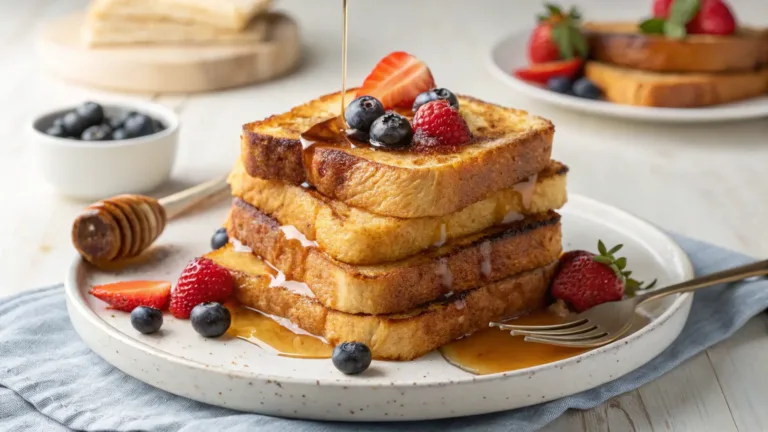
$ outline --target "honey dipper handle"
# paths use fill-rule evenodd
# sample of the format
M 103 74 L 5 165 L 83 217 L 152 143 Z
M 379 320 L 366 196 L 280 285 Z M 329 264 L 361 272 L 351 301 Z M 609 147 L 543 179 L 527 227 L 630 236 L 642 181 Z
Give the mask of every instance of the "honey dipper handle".
M 172 218 L 193 206 L 210 197 L 224 190 L 228 187 L 227 181 L 227 175 L 198 185 L 171 195 L 163 198 L 159 200 L 159 204 L 164 208 L 168 219 Z

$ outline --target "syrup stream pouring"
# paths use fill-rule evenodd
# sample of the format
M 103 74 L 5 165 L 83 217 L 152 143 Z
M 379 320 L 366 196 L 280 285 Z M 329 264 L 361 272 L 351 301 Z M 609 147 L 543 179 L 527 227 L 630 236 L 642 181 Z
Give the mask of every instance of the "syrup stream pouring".
M 626 333 L 632 324 L 637 307 L 649 301 L 675 294 L 693 291 L 718 284 L 738 281 L 753 277 L 768 275 L 768 260 L 764 260 L 692 279 L 688 281 L 662 288 L 645 291 L 625 300 L 605 303 L 584 311 L 566 323 L 554 325 L 541 325 L 523 326 L 492 322 L 489 326 L 511 331 L 511 335 L 525 335 L 525 341 L 580 348 L 601 346 L 617 340 Z
M 225 176 L 198 185 L 158 200 L 144 195 L 132 194 L 119 195 L 90 205 L 74 220 L 72 228 L 72 243 L 85 260 L 97 266 L 138 256 L 152 244 L 162 233 L 168 220 L 226 189 L 228 185 Z

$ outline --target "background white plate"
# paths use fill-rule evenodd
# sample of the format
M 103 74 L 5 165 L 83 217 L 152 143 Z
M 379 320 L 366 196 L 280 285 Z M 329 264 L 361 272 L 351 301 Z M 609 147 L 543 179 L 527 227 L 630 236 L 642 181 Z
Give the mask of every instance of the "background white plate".
M 328 359 L 314 360 L 285 358 L 272 355 L 244 341 L 233 339 L 205 340 L 195 333 L 188 321 L 177 320 L 167 314 L 160 334 L 145 336 L 136 332 L 130 325 L 128 314 L 107 310 L 104 303 L 86 294 L 91 284 L 139 278 L 175 280 L 188 260 L 207 251 L 210 235 L 222 222 L 227 206 L 223 203 L 217 207 L 173 222 L 159 241 L 157 259 L 142 266 L 117 273 L 101 273 L 76 258 L 66 282 L 67 303 L 72 324 L 88 346 L 107 361 L 132 376 L 167 391 L 207 403 L 252 412 L 292 417 L 335 420 L 413 420 L 462 416 L 499 411 L 545 402 L 597 386 L 632 371 L 660 353 L 678 336 L 688 315 L 692 298 L 689 294 L 666 298 L 650 305 L 645 312 L 654 319 L 649 325 L 620 341 L 576 357 L 524 370 L 483 376 L 475 376 L 451 366 L 436 352 L 412 362 L 375 362 L 360 376 L 346 376 L 337 371 Z M 595 249 L 598 238 L 609 244 L 625 243 L 624 252 L 636 277 L 647 280 L 657 278 L 661 286 L 692 278 L 692 268 L 687 256 L 669 237 L 650 225 L 622 211 L 580 196 L 571 196 L 563 212 L 564 249 Z
M 662 108 L 621 105 L 609 102 L 584 99 L 557 93 L 519 79 L 512 75 L 512 71 L 528 66 L 527 51 L 527 43 L 531 30 L 512 34 L 498 41 L 492 48 L 487 62 L 489 68 L 494 75 L 510 87 L 534 99 L 566 108 L 600 115 L 646 121 L 665 122 L 702 122 L 744 120 L 768 116 L 768 95 L 739 102 L 703 108 Z

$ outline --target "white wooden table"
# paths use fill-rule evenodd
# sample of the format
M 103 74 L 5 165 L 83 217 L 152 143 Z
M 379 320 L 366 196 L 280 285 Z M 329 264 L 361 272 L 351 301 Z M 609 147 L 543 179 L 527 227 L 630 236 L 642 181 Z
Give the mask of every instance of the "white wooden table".
M 537 1 L 445 0 L 394 1 L 351 0 L 349 71 L 351 83 L 360 82 L 375 62 L 389 51 L 405 48 L 427 61 L 440 85 L 498 103 L 523 108 L 552 119 L 556 125 L 555 157 L 571 166 L 568 189 L 626 209 L 669 230 L 712 242 L 755 256 L 768 256 L 768 120 L 712 125 L 653 125 L 590 117 L 537 104 L 505 88 L 490 75 L 484 64 L 490 44 L 507 32 L 529 26 L 540 7 Z M 157 194 L 180 189 L 226 172 L 237 155 L 240 124 L 282 111 L 322 93 L 337 90 L 340 79 L 340 0 L 278 0 L 277 6 L 292 13 L 301 24 L 306 51 L 302 67 L 295 74 L 262 86 L 202 95 L 114 95 L 66 84 L 46 75 L 36 64 L 33 47 L 35 25 L 48 18 L 85 7 L 85 0 L 32 0 L 0 3 L 0 171 L 0 225 L 5 235 L 0 245 L 0 297 L 61 281 L 75 253 L 69 242 L 70 221 L 85 204 L 66 200 L 49 192 L 39 178 L 23 129 L 30 117 L 53 106 L 77 103 L 87 98 L 150 98 L 173 107 L 182 117 L 181 147 L 172 182 Z M 764 313 L 732 337 L 650 384 L 587 412 L 570 412 L 545 429 L 549 431 L 766 431 L 768 422 L 768 318 Z M 649 15 L 650 1 L 581 1 L 583 13 L 589 18 L 637 18 Z M 761 0 L 735 0 L 738 16 L 753 19 L 750 23 L 768 25 L 768 4 Z

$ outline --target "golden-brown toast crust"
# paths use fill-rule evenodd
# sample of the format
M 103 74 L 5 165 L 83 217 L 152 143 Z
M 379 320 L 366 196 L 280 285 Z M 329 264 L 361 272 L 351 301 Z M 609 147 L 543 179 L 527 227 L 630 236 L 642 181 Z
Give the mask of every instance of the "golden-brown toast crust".
M 241 159 L 248 173 L 255 177 L 282 181 L 297 185 L 308 182 L 324 195 L 377 214 L 408 218 L 443 215 L 454 212 L 482 199 L 491 192 L 510 187 L 543 169 L 549 163 L 554 129 L 551 122 L 524 112 L 487 103 L 460 95 L 461 110 L 477 142 L 465 147 L 456 154 L 422 155 L 406 152 L 396 153 L 366 148 L 343 148 L 315 144 L 309 160 L 304 160 L 299 135 L 314 124 L 338 115 L 340 111 L 340 93 L 334 93 L 313 100 L 286 113 L 244 125 L 241 137 Z
M 587 23 L 583 27 L 587 35 L 590 46 L 590 57 L 598 61 L 634 69 L 662 72 L 734 72 L 755 70 L 765 65 L 768 61 L 764 53 L 768 47 L 768 37 L 759 31 L 744 29 L 734 36 L 692 35 L 680 40 L 670 39 L 660 35 L 649 35 L 640 33 L 637 29 L 638 24 L 631 22 L 610 22 L 608 23 Z
M 568 167 L 553 160 L 537 177 L 537 181 L 529 192 L 530 198 L 523 200 L 524 189 L 515 188 L 494 192 L 485 199 L 456 212 L 444 216 L 405 219 L 377 215 L 322 196 L 315 191 L 273 180 L 264 180 L 249 176 L 240 163 L 236 163 L 229 179 L 233 194 L 260 209 L 284 225 L 293 225 L 310 240 L 316 241 L 325 252 L 337 260 L 352 264 L 378 264 L 402 259 L 415 254 L 442 240 L 447 241 L 475 233 L 500 223 L 507 214 L 533 214 L 561 208 L 567 202 L 566 178 Z
M 596 62 L 588 62 L 585 68 L 585 75 L 603 90 L 606 99 L 615 103 L 640 106 L 686 108 L 709 106 L 742 100 L 759 96 L 768 91 L 768 69 L 753 72 L 713 74 L 665 74 L 633 70 Z
M 345 264 L 333 259 L 316 247 L 304 247 L 299 240 L 286 238 L 277 221 L 239 199 L 235 199 L 227 226 L 230 237 L 237 239 L 284 273 L 289 280 L 304 281 L 311 289 L 321 304 L 329 308 L 349 313 L 382 314 L 403 312 L 451 292 L 457 293 L 550 263 L 558 258 L 562 250 L 560 216 L 553 211 L 530 216 L 523 220 L 486 230 L 481 233 L 469 236 L 401 261 L 377 266 L 360 266 Z
M 520 315 L 545 306 L 549 284 L 558 262 L 554 263 L 498 281 L 439 302 L 434 302 L 405 314 L 383 315 L 350 314 L 327 308 L 314 299 L 294 293 L 288 290 L 269 286 L 272 277 L 263 270 L 265 266 L 260 264 L 261 271 L 252 272 L 232 271 L 235 283 L 235 296 L 240 303 L 268 314 L 288 319 L 307 332 L 323 337 L 333 345 L 348 341 L 364 342 L 371 350 L 374 358 L 385 360 L 413 360 L 457 338 L 488 327 L 489 322 Z M 219 254 L 226 253 L 227 249 L 221 249 L 205 255 L 216 262 Z M 262 263 L 256 256 L 251 255 L 254 261 Z

